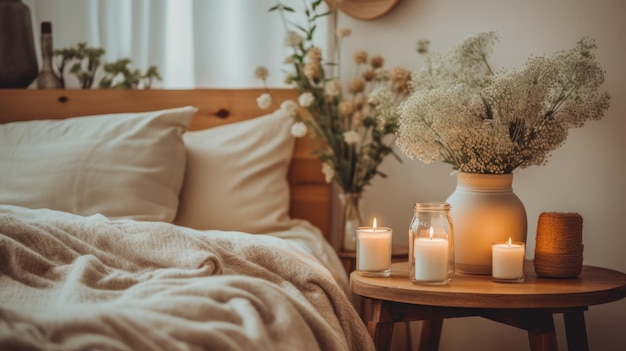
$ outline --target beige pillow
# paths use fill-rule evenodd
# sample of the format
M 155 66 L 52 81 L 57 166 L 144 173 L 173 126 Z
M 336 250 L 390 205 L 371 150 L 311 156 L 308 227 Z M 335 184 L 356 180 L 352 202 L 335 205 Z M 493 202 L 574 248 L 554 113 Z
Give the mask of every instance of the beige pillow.
M 289 131 L 291 123 L 290 117 L 278 111 L 261 117 L 204 130 L 187 132 L 183 137 L 187 150 L 187 166 L 180 201 L 179 213 L 174 223 L 201 230 L 212 229 L 247 232 L 256 234 L 273 232 L 287 229 L 290 225 L 289 210 L 289 187 L 286 177 L 293 150 L 294 140 Z
M 178 204 L 178 196 L 184 175 L 185 153 L 182 136 L 197 108 L 187 107 L 141 113 L 127 113 L 69 118 L 64 120 L 47 120 L 9 123 L 0 126 L 0 203 L 32 208 L 48 208 L 82 215 L 101 214 L 113 219 L 126 218 L 140 220 L 171 222 L 175 216 Z

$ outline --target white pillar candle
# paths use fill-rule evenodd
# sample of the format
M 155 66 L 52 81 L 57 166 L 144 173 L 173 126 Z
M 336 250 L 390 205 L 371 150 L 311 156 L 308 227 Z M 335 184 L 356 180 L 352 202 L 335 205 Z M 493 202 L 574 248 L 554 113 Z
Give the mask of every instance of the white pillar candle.
M 429 238 L 422 237 L 414 239 L 415 279 L 421 281 L 444 281 L 448 279 L 448 256 L 449 248 L 447 239 L 433 237 L 432 228 Z
M 389 269 L 391 262 L 391 253 L 392 231 L 390 228 L 382 227 L 376 227 L 376 223 L 374 218 L 374 227 L 360 227 L 357 231 L 357 270 L 366 271 L 384 271 Z
M 492 276 L 497 279 L 510 280 L 515 280 L 523 278 L 523 271 L 525 252 L 524 243 L 518 242 L 512 242 L 510 237 L 508 242 L 496 243 L 492 244 Z

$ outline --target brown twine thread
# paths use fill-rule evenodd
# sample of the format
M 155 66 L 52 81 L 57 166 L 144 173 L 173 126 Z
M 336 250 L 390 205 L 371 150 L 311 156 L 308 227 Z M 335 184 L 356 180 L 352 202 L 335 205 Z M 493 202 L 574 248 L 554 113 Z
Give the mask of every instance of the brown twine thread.
M 558 278 L 572 278 L 577 276 L 582 272 L 583 254 L 582 232 L 583 220 L 580 214 L 576 213 L 567 213 L 545 212 L 540 214 L 537 227 L 534 263 L 536 274 L 541 277 Z

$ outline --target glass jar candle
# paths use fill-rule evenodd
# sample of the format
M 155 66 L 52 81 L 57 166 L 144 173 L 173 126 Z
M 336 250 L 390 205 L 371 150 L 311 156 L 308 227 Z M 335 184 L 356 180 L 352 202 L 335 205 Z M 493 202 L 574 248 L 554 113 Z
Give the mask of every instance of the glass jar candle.
M 520 283 L 524 281 L 525 243 L 512 241 L 510 237 L 508 241 L 500 242 L 494 242 L 492 246 L 492 277 L 495 282 L 515 282 Z
M 446 285 L 454 273 L 454 245 L 453 224 L 450 215 L 450 205 L 446 203 L 415 203 L 414 215 L 409 228 L 409 279 L 416 284 Z
M 357 264 L 356 269 L 359 274 L 364 276 L 381 277 L 386 277 L 390 275 L 390 271 L 392 242 L 392 230 L 389 228 L 376 226 L 376 219 L 374 219 L 372 227 L 359 227 L 357 230 L 357 241 L 356 254 Z

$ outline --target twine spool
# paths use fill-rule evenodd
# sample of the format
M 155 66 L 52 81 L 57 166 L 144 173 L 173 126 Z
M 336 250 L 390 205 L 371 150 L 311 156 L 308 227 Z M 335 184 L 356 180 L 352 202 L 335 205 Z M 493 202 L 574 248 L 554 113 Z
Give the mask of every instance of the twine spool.
M 567 213 L 545 212 L 540 214 L 537 227 L 534 263 L 536 274 L 541 277 L 556 278 L 574 278 L 582 272 L 583 254 L 582 231 L 583 220 L 580 214 L 576 213 Z

